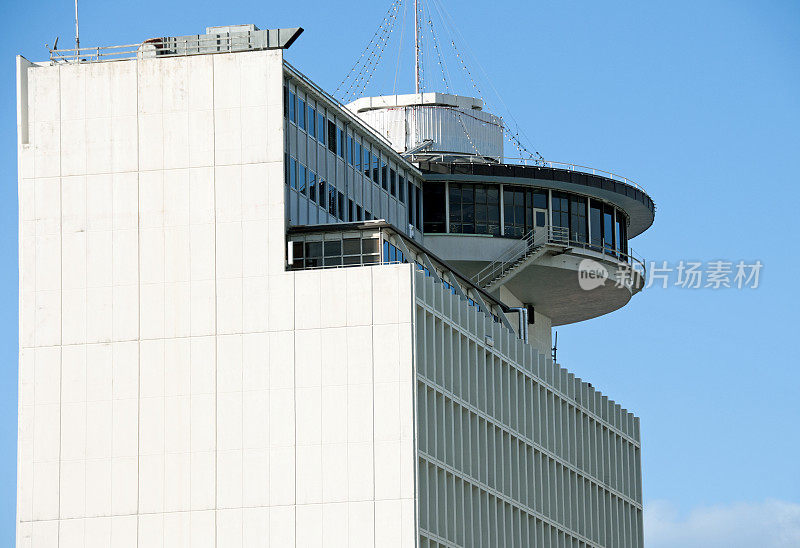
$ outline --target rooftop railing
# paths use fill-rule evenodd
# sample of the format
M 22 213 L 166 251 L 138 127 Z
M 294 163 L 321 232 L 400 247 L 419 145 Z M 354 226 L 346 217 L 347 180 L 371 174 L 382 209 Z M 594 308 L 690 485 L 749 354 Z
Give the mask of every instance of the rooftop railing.
M 183 56 L 217 53 L 225 53 L 271 49 L 283 49 L 290 46 L 303 29 L 265 29 L 242 32 L 229 32 L 172 37 L 160 37 L 147 40 L 141 43 L 121 45 L 71 49 L 49 49 L 50 63 L 93 63 L 128 59 Z
M 423 152 L 416 156 L 424 157 L 426 161 L 457 164 L 461 163 L 472 164 L 485 164 L 489 163 L 514 164 L 535 167 L 542 167 L 589 174 L 606 178 L 632 186 L 646 193 L 645 189 L 633 180 L 616 173 L 580 164 L 554 161 L 532 158 L 505 157 L 501 163 L 494 159 L 487 160 L 486 157 L 467 154 L 438 153 L 431 153 Z

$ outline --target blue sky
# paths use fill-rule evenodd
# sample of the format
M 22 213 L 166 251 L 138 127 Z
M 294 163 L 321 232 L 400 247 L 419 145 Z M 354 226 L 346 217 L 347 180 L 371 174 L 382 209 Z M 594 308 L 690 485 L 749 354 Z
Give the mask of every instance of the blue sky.
M 622 173 L 643 185 L 659 206 L 654 227 L 631 244 L 650 261 L 760 260 L 764 265 L 758 290 L 650 288 L 617 313 L 559 330 L 559 362 L 641 416 L 647 546 L 800 546 L 800 375 L 797 354 L 798 272 L 797 213 L 800 202 L 800 4 L 788 1 L 575 2 L 504 0 L 489 2 L 442 0 L 463 36 L 474 37 L 463 49 L 479 62 L 503 101 L 483 87 L 489 107 L 509 119 L 509 111 L 545 158 L 580 163 Z M 389 1 L 322 2 L 315 0 L 279 3 L 141 0 L 137 3 L 84 0 L 81 4 L 81 33 L 84 46 L 136 43 L 150 37 L 199 33 L 208 25 L 252 22 L 262 27 L 303 26 L 307 31 L 287 54 L 290 61 L 324 88 L 333 91 L 361 52 L 389 6 Z M 14 55 L 42 61 L 56 35 L 65 47 L 73 36 L 71 1 L 0 2 L 5 17 L 0 62 L 0 179 L 0 296 L 0 376 L 0 544 L 11 545 L 14 534 L 16 464 L 17 340 L 17 202 Z M 397 55 L 397 32 L 386 51 L 387 66 L 375 76 L 370 92 L 392 92 Z M 407 43 L 399 71 L 398 92 L 411 89 Z M 435 65 L 428 63 L 429 82 L 438 82 Z M 451 57 L 451 72 L 460 72 Z

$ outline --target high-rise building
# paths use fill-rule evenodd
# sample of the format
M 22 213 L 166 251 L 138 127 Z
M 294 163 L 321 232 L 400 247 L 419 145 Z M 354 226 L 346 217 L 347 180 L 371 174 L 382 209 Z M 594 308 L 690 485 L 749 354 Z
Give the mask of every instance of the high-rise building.
M 642 289 L 643 266 L 628 249 L 628 240 L 652 225 L 655 206 L 646 193 L 628 179 L 579 166 L 504 159 L 502 122 L 474 98 L 435 93 L 365 98 L 344 106 L 283 59 L 302 29 L 261 30 L 251 26 L 209 28 L 204 35 L 157 38 L 132 46 L 54 52 L 44 64 L 17 58 L 20 249 L 18 547 L 404 546 L 435 547 L 639 547 L 643 546 L 639 422 L 635 416 L 553 362 L 550 328 L 610 313 Z

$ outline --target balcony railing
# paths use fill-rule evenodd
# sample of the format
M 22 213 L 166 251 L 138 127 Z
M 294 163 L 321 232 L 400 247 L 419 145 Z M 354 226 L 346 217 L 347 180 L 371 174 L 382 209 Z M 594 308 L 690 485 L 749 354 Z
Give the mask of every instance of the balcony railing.
M 544 226 L 530 231 L 472 278 L 480 287 L 487 287 L 513 269 L 546 245 L 551 245 L 563 248 L 582 249 L 602 254 L 628 266 L 632 272 L 637 272 L 643 279 L 646 275 L 646 267 L 645 260 L 635 253 L 633 249 L 628 249 L 626 253 L 609 245 L 604 240 L 592 243 L 570 239 L 569 228 L 557 226 Z

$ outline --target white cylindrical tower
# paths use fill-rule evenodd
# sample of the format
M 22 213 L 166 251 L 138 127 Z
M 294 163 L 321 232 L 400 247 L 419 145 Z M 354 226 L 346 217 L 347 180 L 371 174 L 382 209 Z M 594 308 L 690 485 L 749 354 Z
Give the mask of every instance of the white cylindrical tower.
M 423 93 L 421 94 L 393 95 L 361 98 L 347 105 L 350 110 L 390 141 L 395 150 L 401 153 L 412 151 L 438 156 L 468 156 L 501 163 L 503 156 L 503 122 L 501 118 L 483 110 L 483 101 L 477 98 L 438 93 Z

